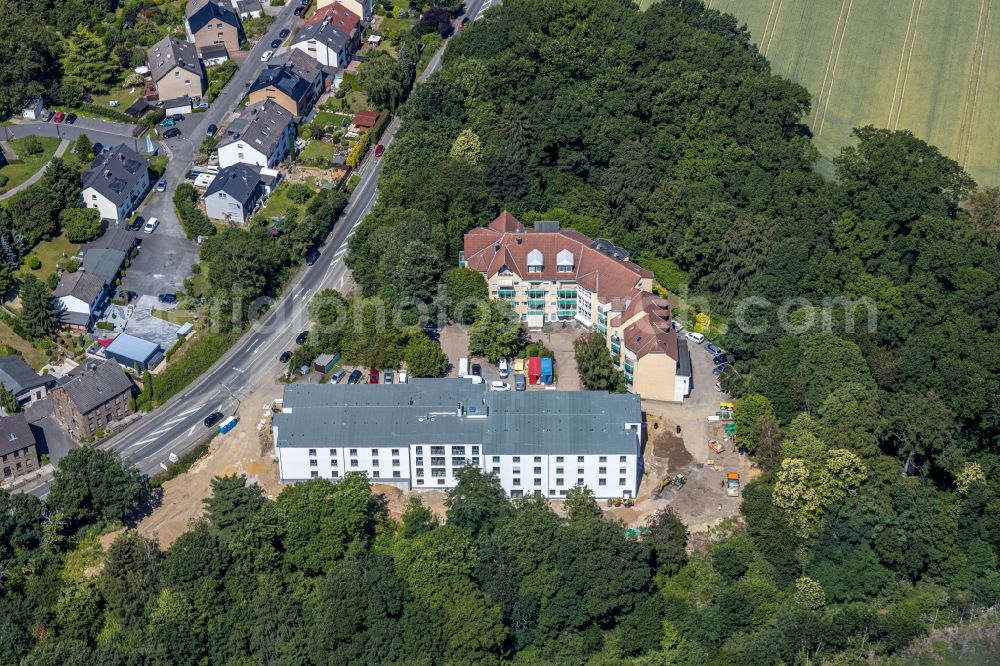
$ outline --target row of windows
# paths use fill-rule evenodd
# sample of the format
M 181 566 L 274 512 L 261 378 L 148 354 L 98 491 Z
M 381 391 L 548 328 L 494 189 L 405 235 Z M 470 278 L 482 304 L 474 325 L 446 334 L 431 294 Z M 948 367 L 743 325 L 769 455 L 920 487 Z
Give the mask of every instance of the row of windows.
M 555 485 L 560 487 L 565 485 L 564 478 L 557 476 Z M 512 486 L 521 486 L 521 479 L 515 476 L 512 480 Z M 533 485 L 539 488 L 542 484 L 542 479 L 537 477 L 533 479 Z M 625 486 L 627 482 L 627 478 L 623 477 L 619 479 L 618 486 Z M 607 486 L 606 478 L 599 478 L 598 483 L 599 486 Z M 576 485 L 581 486 L 585 485 L 585 480 L 579 477 L 576 481 Z M 493 470 L 494 474 L 499 474 L 499 468 L 494 467 Z
M 400 471 L 393 471 L 391 478 L 398 479 L 402 478 Z M 340 476 L 338 471 L 335 470 L 331 472 L 331 478 L 337 479 Z M 319 478 L 319 472 L 314 470 L 310 472 L 311 478 Z M 377 476 L 373 478 L 386 478 Z
M 493 463 L 501 463 L 501 456 L 495 455 L 491 457 Z M 521 456 L 512 456 L 512 463 L 521 463 Z M 533 456 L 533 462 L 538 463 L 542 463 L 542 456 Z M 576 457 L 578 463 L 585 463 L 585 456 L 581 455 Z M 556 456 L 556 463 L 563 463 L 565 458 L 564 456 Z M 603 456 L 603 455 L 599 457 L 599 463 L 607 463 L 607 456 Z M 622 454 L 619 458 L 621 463 L 627 462 L 627 456 Z
M 318 459 L 309 459 L 309 467 L 318 467 Z M 350 462 L 350 467 L 355 468 L 359 467 L 359 461 L 353 458 Z M 398 459 L 392 459 L 392 467 L 400 467 L 402 462 Z M 338 461 L 334 458 L 330 460 L 330 467 L 338 467 Z M 371 462 L 372 467 L 379 467 L 379 460 L 376 459 Z
M 398 457 L 400 454 L 400 449 L 391 449 L 391 456 Z M 358 456 L 358 449 L 352 449 L 349 449 L 349 456 Z M 317 455 L 317 449 L 308 449 L 308 455 L 312 457 Z M 337 449 L 330 448 L 329 451 L 329 456 L 336 457 L 337 453 Z M 372 456 L 379 456 L 379 449 L 372 448 L 371 451 Z

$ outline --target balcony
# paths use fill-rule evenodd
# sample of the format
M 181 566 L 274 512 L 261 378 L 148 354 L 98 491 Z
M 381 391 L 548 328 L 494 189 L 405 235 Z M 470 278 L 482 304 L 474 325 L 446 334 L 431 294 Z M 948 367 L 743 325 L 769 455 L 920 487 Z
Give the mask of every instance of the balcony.
M 616 356 L 620 353 L 621 349 L 620 344 L 615 342 L 612 342 L 610 347 L 613 355 L 617 355 Z
M 502 289 L 498 289 L 497 293 L 498 297 L 505 298 L 513 298 L 515 294 L 515 290 L 511 288 L 504 288 Z
M 577 295 L 576 289 L 572 289 L 558 288 L 558 297 L 564 297 L 571 298 L 575 299 Z
M 598 332 L 602 334 L 602 335 L 606 335 L 607 330 L 605 325 L 599 323 L 596 327 Z
M 557 316 L 561 319 L 571 319 L 575 317 L 576 313 L 576 309 L 566 310 L 561 309 L 557 311 Z
M 576 309 L 576 299 L 570 299 L 558 298 L 558 305 L 561 307 Z
M 546 294 L 545 290 L 541 289 L 528 289 L 527 294 L 529 298 L 544 298 Z
M 545 299 L 533 299 L 529 298 L 527 302 L 529 307 L 542 308 L 545 304 Z

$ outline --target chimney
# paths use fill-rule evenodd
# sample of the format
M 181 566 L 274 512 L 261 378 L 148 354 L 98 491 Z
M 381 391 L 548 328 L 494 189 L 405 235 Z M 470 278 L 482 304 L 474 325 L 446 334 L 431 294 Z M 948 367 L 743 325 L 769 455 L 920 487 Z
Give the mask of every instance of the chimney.
M 106 170 L 104 174 L 105 178 L 108 180 L 110 180 L 112 176 L 112 174 L 110 170 Z
M 456 415 L 460 417 L 463 415 L 463 405 L 460 401 L 457 405 L 457 408 Z
M 517 245 L 521 245 L 523 240 L 522 237 L 518 236 L 516 239 L 516 243 Z

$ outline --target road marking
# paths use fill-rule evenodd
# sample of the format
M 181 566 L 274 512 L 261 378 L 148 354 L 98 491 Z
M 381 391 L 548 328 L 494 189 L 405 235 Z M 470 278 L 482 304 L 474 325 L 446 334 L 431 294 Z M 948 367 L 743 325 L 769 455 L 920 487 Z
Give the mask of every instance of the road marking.
M 156 440 L 159 437 L 151 437 L 144 440 L 131 444 L 128 448 L 132 448 L 144 445 Z
M 301 296 L 304 298 L 311 290 L 312 289 L 305 289 L 304 292 L 301 288 L 293 297 L 293 301 L 297 299 Z
M 255 338 L 254 340 L 250 342 L 250 343 L 244 351 L 246 352 L 250 352 L 254 346 L 255 345 L 257 344 L 260 339 L 259 338 Z
M 195 425 L 192 425 L 187 434 L 188 437 L 190 437 L 193 433 L 195 429 L 197 426 L 197 424 L 193 424 Z
M 186 416 L 194 412 L 198 411 L 201 407 L 201 405 L 197 406 L 180 413 L 179 416 Z
M 179 416 L 169 421 L 165 422 L 164 426 L 165 425 L 169 426 L 181 421 L 183 421 L 185 417 L 183 416 Z
M 235 367 L 232 367 L 232 371 L 233 370 L 241 374 L 243 374 L 247 371 L 246 370 Z
M 159 435 L 171 429 L 167 426 L 151 433 L 149 434 L 154 436 Z

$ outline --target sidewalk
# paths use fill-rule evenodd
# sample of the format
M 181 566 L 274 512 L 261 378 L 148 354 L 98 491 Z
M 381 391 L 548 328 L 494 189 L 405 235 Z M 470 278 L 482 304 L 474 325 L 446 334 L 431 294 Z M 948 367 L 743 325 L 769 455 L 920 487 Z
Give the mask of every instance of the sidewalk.
M 51 160 L 25 181 L 0 195 L 0 201 L 11 197 L 27 188 L 39 180 L 40 180 L 51 161 Z M 60 157 L 64 154 L 70 143 L 68 139 L 63 139 L 54 154 L 53 159 Z

